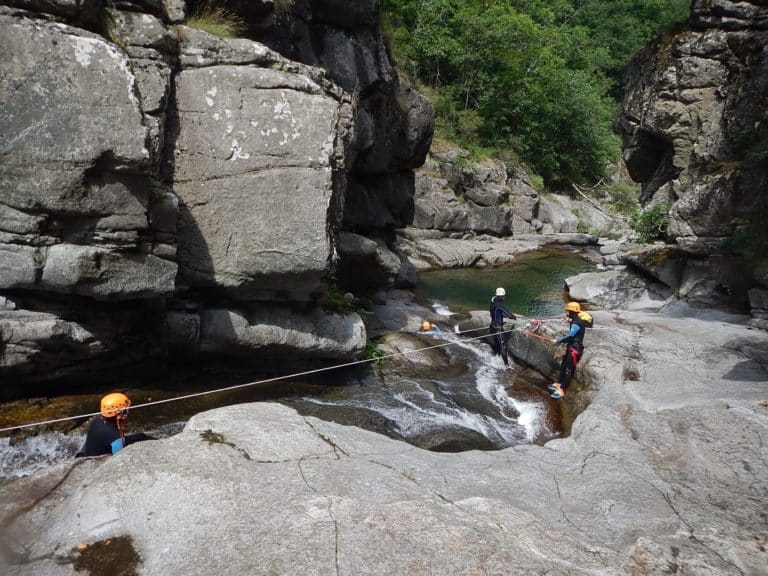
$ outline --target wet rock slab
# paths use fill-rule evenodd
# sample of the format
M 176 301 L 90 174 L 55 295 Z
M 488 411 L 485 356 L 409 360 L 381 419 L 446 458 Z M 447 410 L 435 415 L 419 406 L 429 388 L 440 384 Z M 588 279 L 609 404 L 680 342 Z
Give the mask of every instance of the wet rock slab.
M 3 538 L 1 569 L 7 575 L 76 574 L 68 555 L 78 543 L 92 544 L 113 537 L 130 537 L 141 560 L 139 574 L 320 574 L 605 574 L 659 574 L 764 575 L 768 561 L 764 504 L 768 499 L 768 452 L 756 448 L 768 443 L 768 378 L 763 361 L 768 335 L 716 319 L 671 318 L 640 312 L 598 313 L 578 375 L 593 400 L 573 425 L 571 436 L 539 446 L 521 446 L 493 452 L 432 453 L 377 434 L 300 415 L 285 406 L 263 403 L 239 405 L 198 414 L 179 435 L 160 441 L 133 445 L 114 457 L 60 465 L 41 474 L 9 484 L 0 492 Z

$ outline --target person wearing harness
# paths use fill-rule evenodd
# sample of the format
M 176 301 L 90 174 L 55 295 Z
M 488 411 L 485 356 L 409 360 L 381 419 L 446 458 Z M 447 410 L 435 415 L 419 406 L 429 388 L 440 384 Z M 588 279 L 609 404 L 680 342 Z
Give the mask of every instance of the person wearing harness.
M 129 444 L 144 440 L 155 439 L 143 433 L 139 433 L 126 436 L 125 432 L 127 419 L 128 409 L 131 403 L 129 398 L 124 394 L 115 392 L 102 397 L 100 405 L 100 415 L 94 417 L 89 428 L 83 448 L 77 453 L 75 457 L 92 456 L 97 456 L 116 453 L 124 447 Z
M 504 305 L 505 288 L 500 287 L 496 289 L 495 296 L 492 298 L 489 311 L 491 319 L 489 331 L 493 338 L 495 352 L 501 356 L 507 370 L 511 370 L 509 363 L 506 345 L 506 336 L 504 328 L 504 319 L 517 320 L 516 316 L 509 311 Z
M 584 350 L 583 341 L 586 328 L 593 327 L 593 319 L 591 315 L 581 309 L 580 303 L 571 301 L 566 304 L 566 315 L 570 324 L 569 334 L 551 341 L 555 344 L 567 343 L 567 347 L 561 363 L 558 381 L 548 386 L 551 391 L 551 397 L 556 399 L 564 396 L 566 390 L 569 386 L 579 360 Z

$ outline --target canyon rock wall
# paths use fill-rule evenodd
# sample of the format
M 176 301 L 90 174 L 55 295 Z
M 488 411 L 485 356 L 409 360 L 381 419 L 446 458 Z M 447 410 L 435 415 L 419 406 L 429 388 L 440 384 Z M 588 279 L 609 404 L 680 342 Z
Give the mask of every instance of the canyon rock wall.
M 667 236 L 686 257 L 693 279 L 693 298 L 707 304 L 757 310 L 749 301 L 748 291 L 758 286 L 767 287 L 768 260 L 765 256 L 765 222 L 768 215 L 768 5 L 763 1 L 695 0 L 689 21 L 637 55 L 630 69 L 627 94 L 617 126 L 623 138 L 624 159 L 631 178 L 642 184 L 641 202 L 647 206 L 662 205 L 668 214 Z M 690 291 L 674 283 L 668 285 L 682 298 L 690 299 Z M 754 322 L 763 323 L 758 313 Z
M 296 3 L 294 15 L 282 13 L 276 20 L 273 3 L 253 2 L 249 23 L 276 47 L 291 45 L 289 30 L 307 25 L 302 15 L 316 10 L 311 38 L 319 40 L 316 22 L 325 22 L 322 51 L 286 50 L 296 61 L 253 39 L 226 39 L 183 25 L 191 7 L 177 0 L 126 2 L 107 8 L 102 3 L 47 0 L 10 0 L 0 3 L 0 223 L 0 373 L 18 385 L 76 378 L 109 379 L 127 368 L 156 367 L 166 361 L 169 353 L 231 355 L 247 360 L 355 357 L 364 349 L 366 334 L 361 318 L 353 312 L 332 312 L 323 304 L 334 288 L 328 283 L 343 259 L 337 235 L 344 228 L 373 232 L 407 223 L 413 211 L 412 168 L 422 163 L 432 135 L 432 112 L 426 100 L 401 82 L 391 68 L 378 32 L 377 3 Z M 396 267 L 381 282 L 414 277 Z

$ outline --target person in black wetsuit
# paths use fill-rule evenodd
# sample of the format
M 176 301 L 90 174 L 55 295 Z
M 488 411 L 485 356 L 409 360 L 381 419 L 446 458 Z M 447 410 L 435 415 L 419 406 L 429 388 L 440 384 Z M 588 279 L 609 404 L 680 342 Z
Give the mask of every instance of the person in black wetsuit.
M 504 326 L 504 318 L 516 320 L 516 316 L 509 311 L 504 305 L 505 289 L 500 287 L 496 289 L 495 297 L 492 298 L 489 311 L 491 319 L 489 331 L 493 339 L 495 352 L 501 356 L 506 368 L 510 370 L 506 344 L 506 336 Z
M 122 393 L 111 393 L 102 398 L 100 408 L 100 415 L 94 417 L 89 428 L 83 448 L 77 453 L 76 457 L 91 456 L 98 456 L 108 454 L 114 454 L 129 444 L 139 441 L 153 439 L 151 436 L 141 433 L 125 435 L 128 408 L 130 404 L 130 399 Z
M 567 343 L 566 351 L 562 360 L 558 381 L 548 386 L 551 391 L 551 398 L 562 398 L 574 375 L 576 367 L 584 349 L 583 342 L 586 328 L 591 328 L 593 324 L 593 317 L 582 309 L 578 302 L 567 302 L 566 307 L 566 315 L 570 323 L 570 329 L 568 335 L 552 340 L 554 344 Z

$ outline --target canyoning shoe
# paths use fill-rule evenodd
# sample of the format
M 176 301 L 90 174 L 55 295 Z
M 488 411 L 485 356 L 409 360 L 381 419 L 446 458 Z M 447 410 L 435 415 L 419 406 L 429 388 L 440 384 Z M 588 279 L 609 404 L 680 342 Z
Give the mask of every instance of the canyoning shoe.
M 558 399 L 564 396 L 565 392 L 560 385 L 556 383 L 553 388 L 551 395 L 552 398 Z
M 559 383 L 555 382 L 547 385 L 547 389 L 550 391 L 554 391 L 556 386 L 559 386 Z

